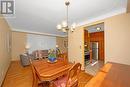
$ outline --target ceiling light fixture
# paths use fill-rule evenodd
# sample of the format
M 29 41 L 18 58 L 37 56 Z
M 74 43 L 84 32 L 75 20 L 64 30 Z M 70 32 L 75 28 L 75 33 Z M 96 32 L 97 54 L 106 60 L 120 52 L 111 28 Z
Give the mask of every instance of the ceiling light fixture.
M 76 27 L 76 23 L 73 23 L 70 27 L 69 25 L 68 12 L 68 8 L 70 4 L 69 0 L 66 0 L 65 3 L 67 9 L 66 10 L 66 20 L 62 22 L 62 23 L 57 25 L 57 29 L 65 33 L 68 33 L 69 29 L 72 33 L 74 31 Z
M 101 27 L 97 27 L 96 29 L 97 31 L 101 31 Z

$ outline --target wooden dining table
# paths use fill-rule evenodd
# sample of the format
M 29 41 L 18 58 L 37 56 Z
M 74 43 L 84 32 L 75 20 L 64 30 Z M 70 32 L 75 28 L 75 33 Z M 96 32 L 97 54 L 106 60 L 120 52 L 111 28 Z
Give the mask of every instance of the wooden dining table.
M 58 60 L 54 63 L 47 62 L 49 61 L 46 59 L 42 59 L 44 60 L 37 60 L 32 63 L 35 68 L 35 69 L 37 73 L 40 77 L 42 81 L 51 81 L 55 79 L 68 73 L 68 71 L 72 66 L 74 64 L 66 62 L 62 59 L 56 59 Z

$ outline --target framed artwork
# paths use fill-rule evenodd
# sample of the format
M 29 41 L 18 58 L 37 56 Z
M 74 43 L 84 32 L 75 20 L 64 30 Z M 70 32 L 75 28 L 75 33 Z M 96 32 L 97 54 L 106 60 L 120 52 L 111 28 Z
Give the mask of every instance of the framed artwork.
M 64 40 L 64 47 L 67 48 L 68 46 L 68 41 L 66 40 Z

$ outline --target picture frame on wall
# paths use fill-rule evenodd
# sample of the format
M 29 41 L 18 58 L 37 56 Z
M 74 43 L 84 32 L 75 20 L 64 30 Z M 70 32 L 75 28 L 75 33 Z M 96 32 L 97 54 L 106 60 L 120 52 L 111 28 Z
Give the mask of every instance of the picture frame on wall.
M 68 46 L 68 41 L 66 40 L 64 40 L 64 47 L 67 48 Z

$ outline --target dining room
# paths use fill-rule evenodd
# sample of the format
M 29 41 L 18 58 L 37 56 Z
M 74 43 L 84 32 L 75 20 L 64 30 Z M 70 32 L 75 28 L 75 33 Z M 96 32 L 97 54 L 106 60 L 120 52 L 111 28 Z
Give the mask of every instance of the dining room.
M 60 85 L 64 85 L 60 87 L 64 87 L 66 85 L 70 85 L 71 82 L 75 84 L 71 84 L 72 85 L 78 86 L 80 87 L 84 87 L 85 85 L 93 76 L 89 74 L 85 73 L 85 71 L 81 69 L 82 64 L 77 62 L 70 62 L 68 56 L 68 39 L 67 37 L 49 36 L 45 35 L 19 32 L 12 32 L 12 45 L 13 43 L 12 50 L 12 60 L 11 64 L 4 81 L 2 87 L 57 87 Z M 73 79 L 74 77 L 74 81 L 69 81 L 69 79 Z M 14 83 L 15 80 L 15 85 Z M 24 50 L 23 48 L 24 46 Z
M 130 40 L 129 41 L 130 33 L 130 0 L 68 0 L 9 0 L 2 0 L 0 3 L 0 87 L 129 87 L 130 85 L 129 81 L 130 81 L 130 46 L 129 48 Z M 90 65 L 99 69 L 97 70 L 91 68 L 87 69 L 85 65 L 86 64 L 85 57 L 85 51 L 89 49 L 84 47 L 87 47 L 89 42 L 84 39 L 85 38 L 84 31 L 87 26 L 91 26 L 99 24 L 103 24 L 103 50 L 101 59 L 103 59 L 103 66 L 99 67 L 96 66 L 96 63 Z M 93 70 L 94 74 L 89 73 L 89 70 Z M 102 28 L 96 27 L 98 31 Z M 98 35 L 93 38 L 97 38 Z
M 84 87 L 86 84 L 93 76 L 88 74 L 81 70 L 81 64 L 79 63 L 72 63 L 68 62 L 67 56 L 65 52 L 64 54 L 59 54 L 56 59 L 55 61 L 53 58 L 53 57 L 49 59 L 50 58 L 42 59 L 40 58 L 36 60 L 31 60 L 33 59 L 29 58 L 30 65 L 24 66 L 22 66 L 20 61 L 15 61 L 11 62 L 11 64 L 6 76 L 3 84 L 2 87 L 64 87 L 68 85 L 70 87 L 71 84 L 74 87 Z M 15 81 L 15 85 L 14 83 Z

